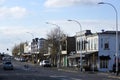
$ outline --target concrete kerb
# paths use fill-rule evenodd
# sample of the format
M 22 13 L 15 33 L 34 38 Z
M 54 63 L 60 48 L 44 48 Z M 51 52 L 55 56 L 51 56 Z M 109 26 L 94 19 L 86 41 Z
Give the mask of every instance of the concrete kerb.
M 78 73 L 79 71 L 79 69 L 77 68 L 66 68 L 62 67 L 64 68 L 58 68 L 58 72 L 59 71 L 71 72 Z
M 58 71 L 60 71 L 71 72 L 77 73 L 78 72 L 73 70 L 63 69 L 59 68 Z
M 73 73 L 83 73 L 94 74 L 98 74 L 99 75 L 100 74 L 109 76 L 113 76 L 120 77 L 120 75 L 116 76 L 114 73 L 108 72 L 103 72 L 93 71 L 95 72 L 91 71 L 82 71 L 82 72 L 78 69 L 72 68 L 59 68 L 58 71 L 73 72 Z

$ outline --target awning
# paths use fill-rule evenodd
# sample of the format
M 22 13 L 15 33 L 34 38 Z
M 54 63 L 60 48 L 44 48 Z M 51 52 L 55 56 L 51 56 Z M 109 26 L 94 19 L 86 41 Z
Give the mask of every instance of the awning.
M 96 53 L 98 53 L 98 51 L 93 51 L 89 52 L 84 52 L 82 53 L 82 57 L 86 57 L 84 56 L 89 55 Z M 68 58 L 75 58 L 80 57 L 80 53 L 76 53 L 76 54 L 68 56 Z
M 98 53 L 98 51 L 89 51 L 91 52 L 87 52 L 85 53 L 89 55 L 90 54 Z
M 107 60 L 111 59 L 109 55 L 107 56 L 102 55 L 101 57 L 100 55 L 100 59 L 104 60 L 108 59 Z
M 69 58 L 75 58 L 80 57 L 80 54 L 75 54 L 73 55 L 67 57 Z M 85 57 L 85 55 L 82 55 L 82 57 Z

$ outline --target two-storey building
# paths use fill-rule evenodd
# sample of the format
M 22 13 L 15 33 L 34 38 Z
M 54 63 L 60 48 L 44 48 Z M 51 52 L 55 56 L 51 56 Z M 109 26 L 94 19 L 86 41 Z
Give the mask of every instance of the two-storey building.
M 82 53 L 82 65 L 84 64 L 88 65 L 86 66 L 89 67 L 90 70 L 106 71 L 108 71 L 112 70 L 113 65 L 115 62 L 116 46 L 116 31 L 105 31 L 94 33 L 89 32 L 91 31 L 85 31 L 85 33 L 83 34 L 81 32 L 76 35 L 76 54 L 75 54 L 71 56 L 70 57 L 70 58 L 74 58 L 76 60 L 75 64 L 79 64 L 81 62 L 80 59 L 81 58 L 80 54 Z M 118 53 L 119 55 L 117 56 L 120 56 L 120 36 L 119 34 L 118 39 L 119 50 Z M 83 35 L 86 34 L 87 33 L 87 35 Z M 120 32 L 118 32 L 119 33 L 120 35 Z
M 33 41 L 29 43 L 26 42 L 24 45 L 24 56 L 30 55 L 31 61 L 33 61 L 35 63 L 40 61 L 40 58 L 43 53 L 44 55 L 46 51 L 45 48 L 46 50 L 45 45 L 46 40 L 43 38 L 38 39 L 40 38 L 36 38 L 31 40 Z
M 71 60 L 67 57 L 70 55 L 72 54 L 70 53 L 75 53 L 76 49 L 75 42 L 75 37 L 74 36 L 72 37 L 63 37 L 61 40 L 61 53 L 60 57 L 61 61 L 61 67 L 66 67 L 70 66 L 71 62 Z

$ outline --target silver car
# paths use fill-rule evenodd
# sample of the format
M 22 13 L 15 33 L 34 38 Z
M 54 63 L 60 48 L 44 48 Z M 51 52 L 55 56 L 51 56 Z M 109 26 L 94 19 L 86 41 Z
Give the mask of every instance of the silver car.
M 51 67 L 50 61 L 48 60 L 44 60 L 40 62 L 40 66 L 47 67 Z

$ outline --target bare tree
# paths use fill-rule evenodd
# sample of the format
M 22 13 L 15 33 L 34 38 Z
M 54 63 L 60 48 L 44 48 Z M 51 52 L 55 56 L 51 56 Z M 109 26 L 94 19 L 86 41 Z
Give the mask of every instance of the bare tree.
M 24 43 L 20 43 L 20 44 L 14 46 L 12 50 L 12 55 L 14 56 L 18 56 L 20 52 L 21 53 L 24 53 Z
M 52 65 L 57 65 L 57 57 L 60 51 L 59 52 L 60 48 L 60 39 L 63 39 L 61 38 L 67 35 L 59 28 L 61 27 L 57 27 L 55 28 L 48 33 L 47 36 L 48 44 L 52 44 L 51 49 L 51 53 L 50 51 L 51 55 L 50 54 L 51 58 L 51 62 L 54 64 Z

